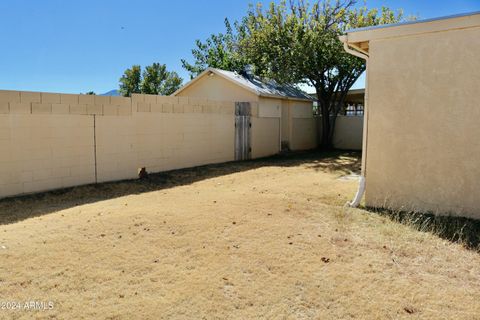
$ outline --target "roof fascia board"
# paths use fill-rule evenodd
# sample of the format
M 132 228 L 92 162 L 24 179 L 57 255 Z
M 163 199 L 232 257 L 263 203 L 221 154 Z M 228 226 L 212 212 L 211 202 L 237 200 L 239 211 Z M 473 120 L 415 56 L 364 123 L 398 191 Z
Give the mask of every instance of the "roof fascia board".
M 430 33 L 460 29 L 480 27 L 480 13 L 476 13 L 445 19 L 435 19 L 420 21 L 409 23 L 397 24 L 347 31 L 347 43 L 354 43 L 398 37 L 404 36 L 408 36 L 426 33 Z
M 273 95 L 263 94 L 263 93 L 258 96 L 265 98 L 270 98 L 287 100 L 302 101 L 313 102 L 316 100 L 312 99 L 308 99 L 293 97 L 283 96 L 277 95 Z
M 192 85 L 200 79 L 209 71 L 210 71 L 208 67 L 207 69 L 202 72 L 196 77 L 188 82 L 183 86 L 174 92 L 171 96 L 175 96 L 186 89 Z
M 234 80 L 229 77 L 224 75 L 220 72 L 218 72 L 215 68 L 211 68 L 209 67 L 201 73 L 196 77 L 180 88 L 171 95 L 175 96 L 186 89 L 205 76 L 207 76 L 207 73 L 212 72 L 216 75 L 235 84 L 240 86 L 244 89 L 255 94 L 255 95 L 260 96 L 258 92 L 255 90 L 246 86 L 240 82 Z

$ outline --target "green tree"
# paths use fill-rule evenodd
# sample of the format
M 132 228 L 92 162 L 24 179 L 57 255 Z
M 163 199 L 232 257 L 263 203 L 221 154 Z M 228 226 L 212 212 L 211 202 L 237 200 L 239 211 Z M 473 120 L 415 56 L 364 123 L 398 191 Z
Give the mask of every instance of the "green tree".
M 169 72 L 167 77 L 164 82 L 162 86 L 161 94 L 164 95 L 170 95 L 172 94 L 179 89 L 182 85 L 183 80 L 176 72 L 172 71 L 173 72 Z
M 306 83 L 315 88 L 322 116 L 322 125 L 321 146 L 326 149 L 331 147 L 336 118 L 344 103 L 347 92 L 365 70 L 365 61 L 345 52 L 339 38 L 347 29 L 398 22 L 403 18 L 402 12 L 396 13 L 387 8 L 369 10 L 365 7 L 355 8 L 355 0 L 315 1 L 311 4 L 302 0 L 292 0 L 288 3 L 284 0 L 277 4 L 272 2 L 265 10 L 260 3 L 255 6 L 251 5 L 245 17 L 235 24 L 235 31 L 227 27 L 227 34 L 212 35 L 205 43 L 197 41 L 197 47 L 192 51 L 195 61 L 193 65 L 182 60 L 183 66 L 194 76 L 207 67 L 217 67 L 233 71 L 237 71 L 248 63 L 253 65 L 257 75 L 285 84 L 296 84 Z
M 166 69 L 166 65 L 158 63 L 154 63 L 151 65 L 146 67 L 142 74 L 142 72 L 140 65 L 135 65 L 131 68 L 126 70 L 120 79 L 120 93 L 124 96 L 129 96 L 133 93 L 153 94 L 160 95 L 169 95 L 173 93 L 181 87 L 183 80 L 177 73 Z
M 133 93 L 141 93 L 140 89 L 141 79 L 141 69 L 140 65 L 133 65 L 132 68 L 126 70 L 120 79 L 120 86 L 119 90 L 122 95 L 128 97 Z
M 396 14 L 388 8 L 376 9 L 354 8 L 355 0 L 339 1 L 316 1 L 311 5 L 304 1 L 291 1 L 288 6 L 284 0 L 278 4 L 272 3 L 265 11 L 259 3 L 256 7 L 251 7 L 239 30 L 242 34 L 240 45 L 240 49 L 244 56 L 256 66 L 256 71 L 262 76 L 274 79 L 281 83 L 288 83 L 293 84 L 306 83 L 315 88 L 322 117 L 322 124 L 321 147 L 326 148 L 331 148 L 334 129 L 337 115 L 343 107 L 345 98 L 348 91 L 365 70 L 365 61 L 349 54 L 344 50 L 339 38 L 347 29 L 397 22 L 402 19 L 402 11 Z
M 195 43 L 196 48 L 192 49 L 192 54 L 194 58 L 194 63 L 192 64 L 183 59 L 181 60 L 183 68 L 190 72 L 191 79 L 195 77 L 209 67 L 218 68 L 233 71 L 241 71 L 247 63 L 245 58 L 238 49 L 239 40 L 238 37 L 239 34 L 234 31 L 228 19 L 225 19 L 224 24 L 225 22 L 226 33 L 212 34 L 204 43 L 197 39 Z
M 143 73 L 143 78 L 141 81 L 141 85 L 140 87 L 141 93 L 150 94 L 170 95 L 176 91 L 181 86 L 183 79 L 175 72 L 170 72 L 166 70 L 166 65 L 158 63 L 153 63 L 150 67 L 148 65 Z
M 95 95 L 97 94 L 93 91 L 89 91 L 84 94 L 88 95 Z

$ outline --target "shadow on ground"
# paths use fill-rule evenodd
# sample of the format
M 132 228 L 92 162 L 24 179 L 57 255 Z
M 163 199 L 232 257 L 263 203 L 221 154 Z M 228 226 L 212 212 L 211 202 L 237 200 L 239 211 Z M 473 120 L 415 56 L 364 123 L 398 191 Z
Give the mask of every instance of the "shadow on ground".
M 393 221 L 404 224 L 419 231 L 432 233 L 448 241 L 456 243 L 461 243 L 465 248 L 480 252 L 480 220 L 477 220 L 468 218 L 451 216 L 439 216 L 429 213 L 403 212 L 398 212 L 389 210 L 369 208 L 369 210 L 383 216 L 387 217 Z
M 0 225 L 14 223 L 22 220 L 81 205 L 133 194 L 155 191 L 193 183 L 202 180 L 268 166 L 288 167 L 301 165 L 305 165 L 319 171 L 335 171 L 346 174 L 360 171 L 361 154 L 357 152 L 347 152 L 333 151 L 327 152 L 313 151 L 279 155 L 272 157 L 240 162 L 232 162 L 170 171 L 161 173 L 151 174 L 145 179 L 130 180 L 82 186 L 41 193 L 4 199 L 0 200 Z
M 81 205 L 133 194 L 138 194 L 181 186 L 212 178 L 259 168 L 267 166 L 290 167 L 304 165 L 317 171 L 330 172 L 336 172 L 342 175 L 347 175 L 352 173 L 360 173 L 361 161 L 361 154 L 357 152 L 348 152 L 334 151 L 328 152 L 314 151 L 280 155 L 272 157 L 241 162 L 234 162 L 196 167 L 152 174 L 145 179 L 130 180 L 82 186 L 35 194 L 4 199 L 0 200 L 0 225 L 13 223 L 34 217 Z M 421 231 L 433 233 L 440 237 L 453 242 L 459 242 L 469 249 L 480 251 L 480 221 L 461 217 L 444 217 L 431 214 L 396 212 L 368 208 L 369 210 L 397 222 L 402 223 Z

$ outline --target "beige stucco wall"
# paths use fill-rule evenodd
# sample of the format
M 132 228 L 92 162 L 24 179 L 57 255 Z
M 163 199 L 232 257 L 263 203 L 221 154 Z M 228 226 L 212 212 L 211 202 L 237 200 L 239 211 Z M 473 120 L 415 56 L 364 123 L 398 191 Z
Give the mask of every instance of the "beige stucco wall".
M 480 146 L 478 137 L 480 137 L 478 91 L 480 87 L 480 27 L 384 39 L 370 40 L 370 56 L 368 66 L 368 131 L 366 143 L 366 205 L 371 206 L 383 206 L 395 209 L 426 211 L 442 214 L 455 214 L 480 218 Z
M 250 91 L 239 86 L 227 80 L 216 74 L 212 76 L 205 75 L 177 94 L 177 96 L 186 97 L 194 97 L 205 98 L 215 100 L 225 100 L 241 102 L 258 101 L 258 96 Z

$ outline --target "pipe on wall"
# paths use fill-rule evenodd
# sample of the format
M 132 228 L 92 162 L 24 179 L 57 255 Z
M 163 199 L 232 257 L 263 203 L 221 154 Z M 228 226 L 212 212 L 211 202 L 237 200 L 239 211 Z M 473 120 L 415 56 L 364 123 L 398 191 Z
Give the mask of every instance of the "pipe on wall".
M 344 50 L 348 53 L 365 60 L 368 65 L 368 57 L 369 59 L 368 53 L 360 48 L 355 46 L 348 43 L 348 34 L 339 38 L 342 43 L 343 41 Z M 365 191 L 366 182 L 365 175 L 365 170 L 362 170 L 358 188 L 353 200 L 346 204 L 350 207 L 358 207 Z M 364 113 L 367 109 L 367 91 L 368 91 L 367 87 L 368 83 L 367 82 L 365 92 Z M 363 157 L 366 157 L 367 148 L 364 145 L 363 152 L 364 153 Z M 367 125 L 364 125 L 365 133 L 367 129 Z M 364 114 L 365 118 L 366 120 L 366 114 Z

